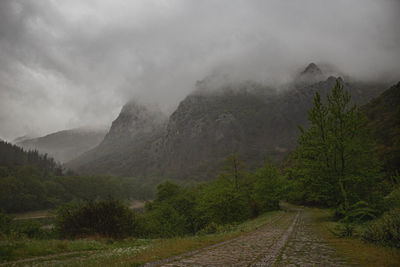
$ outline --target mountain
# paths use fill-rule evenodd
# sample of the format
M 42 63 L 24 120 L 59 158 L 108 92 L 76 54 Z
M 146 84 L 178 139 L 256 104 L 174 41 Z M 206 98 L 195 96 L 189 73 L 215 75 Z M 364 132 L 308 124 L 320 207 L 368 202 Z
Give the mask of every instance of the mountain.
M 252 82 L 230 83 L 211 90 L 207 79 L 197 83 L 197 89 L 182 101 L 168 119 L 157 121 L 150 115 L 143 116 L 150 110 L 139 108 L 129 108 L 129 103 L 124 107 L 103 142 L 96 148 L 68 164 L 74 170 L 84 173 L 109 173 L 128 176 L 156 176 L 164 178 L 186 180 L 202 180 L 214 178 L 225 157 L 236 152 L 249 168 L 259 167 L 266 158 L 281 159 L 295 146 L 299 131 L 296 125 L 308 123 L 307 114 L 312 105 L 314 93 L 318 90 L 323 98 L 334 87 L 337 78 L 351 94 L 355 102 L 363 104 L 379 94 L 384 87 L 380 84 L 364 83 L 333 77 L 314 82 L 325 75 L 317 65 L 311 63 L 299 76 L 288 89 L 280 90 Z
M 400 82 L 383 92 L 379 97 L 377 97 L 361 108 L 367 116 L 369 121 L 368 125 L 374 132 L 376 143 L 376 150 L 379 156 L 384 163 L 384 167 L 386 172 L 394 175 L 396 171 L 400 173 Z
M 106 131 L 102 129 L 75 128 L 75 129 L 61 131 L 37 138 L 17 140 L 16 144 L 21 147 L 27 150 L 36 150 L 43 154 L 47 154 L 56 160 L 62 163 L 66 162 L 74 158 L 96 146 L 102 141 L 106 133 Z
M 325 80 L 327 78 L 328 78 L 326 74 L 321 70 L 319 66 L 318 66 L 314 63 L 310 63 L 305 69 L 298 74 L 294 81 L 297 86 L 303 86 L 308 85 Z
M 220 92 L 194 93 L 181 102 L 177 109 L 170 117 L 166 134 L 163 139 L 164 151 L 162 172 L 164 176 L 178 177 L 182 179 L 205 179 L 214 177 L 224 158 L 231 153 L 238 153 L 241 159 L 246 162 L 249 168 L 260 166 L 266 158 L 279 159 L 283 158 L 289 151 L 295 147 L 298 135 L 298 125 L 308 125 L 308 110 L 312 107 L 314 94 L 318 90 L 323 98 L 334 86 L 336 82 L 336 77 L 330 77 L 326 80 L 302 87 L 296 87 L 284 92 L 279 92 L 264 86 L 251 83 L 238 84 L 233 88 L 223 88 Z M 338 78 L 352 96 L 354 101 L 361 104 L 365 103 L 381 91 L 381 85 L 366 84 L 351 82 L 346 82 Z
M 66 166 L 81 173 L 87 173 L 91 174 L 95 173 L 125 175 L 131 176 L 144 175 L 152 172 L 157 160 L 157 142 L 162 136 L 165 130 L 165 126 L 167 119 L 164 114 L 155 107 L 146 106 L 135 101 L 131 101 L 124 105 L 117 119 L 113 121 L 112 126 L 102 142 L 96 147 L 69 162 Z
M 20 143 L 27 140 L 36 138 L 35 136 L 27 135 L 23 135 L 25 136 L 21 136 L 16 138 L 11 142 L 14 144 Z

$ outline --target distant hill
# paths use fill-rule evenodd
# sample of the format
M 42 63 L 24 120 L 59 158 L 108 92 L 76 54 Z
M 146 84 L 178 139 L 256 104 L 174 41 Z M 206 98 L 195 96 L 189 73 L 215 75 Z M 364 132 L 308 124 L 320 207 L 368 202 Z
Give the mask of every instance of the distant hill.
M 61 167 L 51 158 L 46 155 L 42 155 L 36 151 L 25 151 L 21 148 L 15 145 L 2 141 L 0 141 L 0 167 L 13 168 L 17 168 L 23 166 L 32 166 L 41 171 L 45 173 L 57 174 L 61 174 Z
M 107 132 L 105 129 L 97 129 L 75 128 L 77 129 L 66 130 L 53 133 L 42 137 L 27 139 L 26 138 L 15 143 L 18 145 L 27 150 L 37 150 L 43 154 L 47 154 L 52 157 L 57 161 L 63 163 L 68 161 L 93 148 L 101 142 Z
M 157 121 L 150 115 L 143 115 L 151 110 L 140 108 L 129 108 L 129 103 L 124 107 L 103 142 L 95 148 L 66 165 L 81 173 L 110 173 L 126 176 L 150 176 L 186 180 L 202 180 L 214 178 L 224 158 L 231 153 L 238 153 L 250 169 L 257 167 L 267 158 L 280 159 L 295 147 L 298 134 L 297 124 L 307 125 L 307 111 L 312 107 L 314 92 L 319 91 L 323 98 L 335 84 L 337 77 L 325 77 L 320 68 L 315 64 L 310 64 L 286 90 L 279 90 L 251 82 L 247 82 L 224 85 L 212 89 L 207 79 L 198 82 L 196 91 L 186 97 L 168 119 Z M 385 87 L 381 84 L 357 82 L 338 78 L 351 95 L 354 101 L 360 104 L 364 104 L 381 93 Z
M 400 172 L 400 82 L 384 92 L 378 97 L 374 99 L 362 107 L 363 110 L 366 114 L 369 120 L 369 126 L 374 131 L 377 144 L 377 152 L 381 159 L 383 160 L 385 169 L 388 173 L 393 174 L 395 171 Z

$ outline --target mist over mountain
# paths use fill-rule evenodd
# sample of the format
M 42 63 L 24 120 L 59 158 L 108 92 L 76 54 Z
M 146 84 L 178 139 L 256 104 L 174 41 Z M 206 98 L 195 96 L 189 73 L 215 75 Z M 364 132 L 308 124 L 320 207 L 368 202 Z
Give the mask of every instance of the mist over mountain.
M 267 0 L 263 1 L 211 0 L 132 1 L 118 0 L 111 1 L 1 0 L 0 8 L 0 139 L 13 140 L 18 136 L 31 135 L 40 136 L 65 129 L 71 129 L 86 125 L 109 125 L 117 117 L 122 106 L 131 98 L 148 103 L 157 103 L 164 112 L 173 113 L 181 100 L 193 91 L 196 80 L 221 72 L 227 75 L 235 83 L 248 80 L 276 88 L 293 80 L 305 63 L 313 62 L 326 74 L 323 63 L 329 63 L 343 73 L 362 81 L 385 81 L 393 83 L 400 78 L 400 1 L 353 0 L 323 1 L 316 0 L 292 1 Z M 336 77 L 344 75 L 330 74 Z
M 102 142 L 96 147 L 73 160 L 69 162 L 66 166 L 82 173 L 96 173 L 122 175 L 133 176 L 142 175 L 152 171 L 157 161 L 157 142 L 162 136 L 165 130 L 167 119 L 163 113 L 154 106 L 143 105 L 133 100 L 123 106 L 119 115 L 113 122 L 109 131 Z
M 49 134 L 45 136 L 36 138 L 18 138 L 13 142 L 26 150 L 36 150 L 43 154 L 47 154 L 60 163 L 64 163 L 73 159 L 74 158 L 98 145 L 103 139 L 108 130 L 105 129 L 83 128 L 75 128 L 77 129 L 65 130 Z
M 67 164 L 77 172 L 93 174 L 104 172 L 117 175 L 130 176 L 152 176 L 188 180 L 198 180 L 214 178 L 225 157 L 233 153 L 238 153 L 250 169 L 260 166 L 266 158 L 281 159 L 295 146 L 298 133 L 297 125 L 307 125 L 307 112 L 312 107 L 314 94 L 317 90 L 323 97 L 330 91 L 338 79 L 350 93 L 354 101 L 360 104 L 364 104 L 384 90 L 388 86 L 380 83 L 364 83 L 331 76 L 324 80 L 324 74 L 315 63 L 310 63 L 285 90 L 280 90 L 255 82 L 246 81 L 238 83 L 230 82 L 215 83 L 216 76 L 208 77 L 196 83 L 197 88 L 182 101 L 168 119 L 146 107 L 135 102 L 130 102 L 125 105 L 101 144 L 89 152 Z

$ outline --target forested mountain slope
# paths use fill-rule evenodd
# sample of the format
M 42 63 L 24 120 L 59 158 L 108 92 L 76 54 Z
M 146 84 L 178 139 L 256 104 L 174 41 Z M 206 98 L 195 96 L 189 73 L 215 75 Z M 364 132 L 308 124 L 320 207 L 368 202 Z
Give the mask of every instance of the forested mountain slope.
M 376 149 L 378 154 L 384 163 L 384 167 L 386 172 L 393 174 L 400 171 L 400 82 L 399 82 L 381 94 L 381 95 L 362 107 L 362 109 L 366 114 L 369 120 L 369 125 L 373 130 L 377 144 Z

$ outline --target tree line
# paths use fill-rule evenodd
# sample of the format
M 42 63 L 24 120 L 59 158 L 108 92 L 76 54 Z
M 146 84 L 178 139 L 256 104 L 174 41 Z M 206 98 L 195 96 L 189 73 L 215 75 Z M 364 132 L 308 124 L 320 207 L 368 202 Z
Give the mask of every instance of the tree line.
M 139 237 L 168 237 L 190 235 L 198 233 L 211 233 L 235 223 L 240 223 L 250 218 L 254 218 L 263 212 L 279 209 L 279 204 L 284 188 L 283 176 L 272 163 L 268 163 L 263 167 L 254 172 L 245 172 L 236 155 L 232 155 L 227 158 L 223 169 L 216 180 L 187 188 L 168 181 L 158 185 L 154 200 L 146 203 L 144 212 L 139 214 L 130 210 L 120 202 L 113 200 L 91 201 L 64 205 L 59 208 L 58 213 L 57 228 L 62 235 L 66 237 L 80 236 L 84 234 L 90 235 L 94 233 L 117 237 L 121 237 L 131 235 Z

